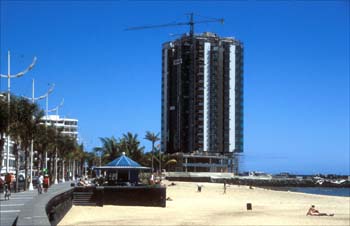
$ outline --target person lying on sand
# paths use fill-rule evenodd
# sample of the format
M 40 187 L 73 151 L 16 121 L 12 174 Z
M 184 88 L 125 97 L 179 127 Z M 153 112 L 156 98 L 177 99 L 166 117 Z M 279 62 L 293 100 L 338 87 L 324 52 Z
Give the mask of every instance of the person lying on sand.
M 317 209 L 316 210 L 314 205 L 313 204 L 309 209 L 306 215 L 309 216 L 334 216 L 334 214 L 320 213 Z

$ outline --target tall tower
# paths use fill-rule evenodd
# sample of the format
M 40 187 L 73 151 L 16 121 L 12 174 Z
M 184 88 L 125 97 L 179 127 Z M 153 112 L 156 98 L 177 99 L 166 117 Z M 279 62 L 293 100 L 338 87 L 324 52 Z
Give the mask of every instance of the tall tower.
M 243 152 L 243 44 L 233 38 L 222 38 L 212 33 L 207 32 L 200 35 L 185 35 L 174 41 L 164 43 L 162 49 L 162 113 L 161 146 L 162 151 L 169 154 L 180 152 L 184 153 L 201 152 L 224 155 Z

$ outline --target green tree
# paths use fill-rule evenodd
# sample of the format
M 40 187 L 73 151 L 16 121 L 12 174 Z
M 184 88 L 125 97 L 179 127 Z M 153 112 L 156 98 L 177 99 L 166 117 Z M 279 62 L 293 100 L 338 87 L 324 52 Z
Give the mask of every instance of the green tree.
M 156 142 L 160 140 L 159 135 L 159 133 L 156 134 L 152 132 L 148 131 L 146 131 L 146 134 L 144 139 L 148 140 L 152 142 L 152 156 L 151 163 L 152 173 L 154 170 L 154 160 L 153 162 L 154 156 L 154 147 Z
M 34 137 L 34 135 L 43 113 L 36 104 L 31 103 L 26 99 L 13 96 L 11 101 L 10 112 L 11 110 L 10 119 L 10 129 L 9 134 L 14 144 L 13 148 L 16 159 L 17 164 L 16 165 L 16 181 L 18 181 L 19 161 L 19 147 L 23 150 L 25 158 L 25 175 L 28 175 L 28 171 L 29 149 L 31 141 Z M 25 189 L 27 189 L 28 180 L 28 176 L 26 176 L 25 185 Z M 15 189 L 18 190 L 18 182 Z
M 144 147 L 142 146 L 141 148 L 140 143 L 140 142 L 137 137 L 139 136 L 136 134 L 132 134 L 131 132 L 127 132 L 129 133 L 124 134 L 120 141 L 121 150 L 127 154 L 130 158 L 137 162 L 142 162 L 143 160 L 143 155 Z
M 112 161 L 116 158 L 121 155 L 120 148 L 120 142 L 113 136 L 110 138 L 107 137 L 103 138 L 101 137 L 99 138 L 102 144 L 102 146 L 100 147 L 95 147 L 94 150 L 96 152 L 100 152 L 102 161 L 102 164 Z
M 62 172 L 58 174 L 64 176 L 65 176 L 65 173 L 63 171 L 68 169 L 68 166 L 67 168 L 69 161 L 70 153 L 74 152 L 76 148 L 76 140 L 73 138 L 67 135 L 60 133 L 58 136 L 57 144 L 58 156 L 61 160 L 61 166 L 62 166 L 61 170 Z

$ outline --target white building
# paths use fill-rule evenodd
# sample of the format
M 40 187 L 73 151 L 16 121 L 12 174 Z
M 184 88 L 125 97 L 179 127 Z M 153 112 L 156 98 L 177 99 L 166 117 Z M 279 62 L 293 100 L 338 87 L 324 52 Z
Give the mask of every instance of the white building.
M 59 115 L 49 115 L 43 117 L 43 121 L 49 126 L 50 125 L 52 125 L 58 128 L 63 128 L 62 133 L 70 136 L 78 140 L 78 121 L 77 119 L 65 118 L 60 118 Z
M 58 128 L 63 128 L 62 133 L 70 136 L 78 140 L 78 121 L 77 119 L 65 118 L 60 118 L 59 115 L 51 115 L 43 117 L 43 121 L 49 126 L 50 125 L 56 126 Z M 9 163 L 9 172 L 11 173 L 15 173 L 15 157 L 13 153 L 13 143 L 10 138 Z M 7 139 L 5 136 L 5 142 L 3 150 L 3 154 L 2 169 L 0 170 L 0 174 L 2 174 L 6 173 L 7 165 Z
M 13 143 L 10 139 L 9 159 L 9 172 L 11 173 L 15 173 L 15 157 L 13 153 Z M 5 137 L 5 141 L 3 149 L 3 158 L 2 163 L 1 165 L 3 166 L 1 170 L 0 169 L 0 174 L 2 175 L 6 173 L 7 159 L 8 159 L 7 154 L 7 137 Z

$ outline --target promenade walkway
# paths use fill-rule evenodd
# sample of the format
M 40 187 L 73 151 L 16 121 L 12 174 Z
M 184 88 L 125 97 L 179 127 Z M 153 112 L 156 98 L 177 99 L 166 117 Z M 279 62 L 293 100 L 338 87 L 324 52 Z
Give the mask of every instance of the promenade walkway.
M 11 194 L 10 200 L 5 200 L 2 192 L 0 195 L 0 226 L 11 226 L 14 222 L 16 218 L 23 209 L 24 206 L 30 202 L 35 203 L 35 199 L 39 199 L 37 189 L 32 191 L 27 191 L 16 193 Z M 67 190 L 70 186 L 70 182 L 64 182 L 66 183 L 61 183 L 54 185 L 49 188 L 47 193 L 42 194 L 39 196 L 51 196 Z M 35 208 L 35 205 L 30 207 L 27 208 Z

